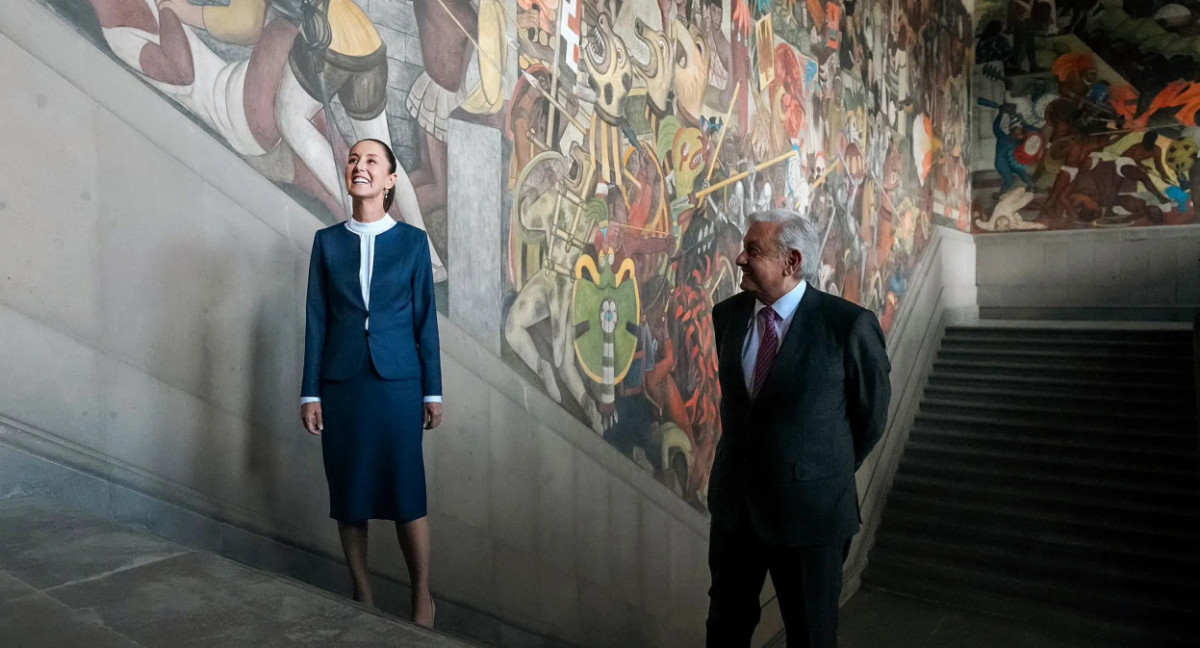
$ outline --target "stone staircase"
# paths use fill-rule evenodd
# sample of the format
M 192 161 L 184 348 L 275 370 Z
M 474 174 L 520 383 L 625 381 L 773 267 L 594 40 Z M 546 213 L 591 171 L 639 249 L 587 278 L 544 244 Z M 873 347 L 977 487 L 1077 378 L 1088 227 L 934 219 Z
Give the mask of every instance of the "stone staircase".
M 1052 628 L 1074 639 L 1071 644 L 1158 648 L 1200 645 L 1200 578 L 1200 459 L 1191 332 L 1186 330 L 1054 328 L 1047 326 L 948 327 L 900 464 L 864 578 L 864 585 Z
M 422 628 L 300 582 L 243 565 L 209 552 L 193 550 L 135 528 L 86 514 L 41 497 L 0 498 L 0 647 L 9 648 L 291 648 L 295 646 L 344 646 L 412 648 L 469 648 L 478 644 Z

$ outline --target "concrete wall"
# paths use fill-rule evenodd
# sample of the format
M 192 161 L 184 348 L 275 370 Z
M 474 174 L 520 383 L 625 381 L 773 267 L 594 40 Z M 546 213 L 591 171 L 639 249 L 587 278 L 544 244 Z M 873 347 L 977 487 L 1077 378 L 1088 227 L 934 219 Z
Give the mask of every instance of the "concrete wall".
M 983 318 L 1161 320 L 1190 321 L 1200 306 L 1200 226 L 1181 226 L 1169 228 L 1147 228 L 977 235 L 978 256 L 979 306 Z
M 305 276 L 316 219 L 209 135 L 33 1 L 0 2 L 0 138 L 4 152 L 0 192 L 0 497 L 40 491 L 201 546 L 337 587 L 344 585 L 334 524 L 328 518 L 319 442 L 302 431 L 297 420 Z M 443 626 L 495 645 L 593 645 L 681 646 L 700 642 L 706 605 L 706 519 L 509 369 L 500 358 L 446 318 L 442 319 L 447 420 L 426 442 L 434 549 L 433 584 Z M 391 531 L 376 524 L 372 567 L 400 582 L 406 579 Z

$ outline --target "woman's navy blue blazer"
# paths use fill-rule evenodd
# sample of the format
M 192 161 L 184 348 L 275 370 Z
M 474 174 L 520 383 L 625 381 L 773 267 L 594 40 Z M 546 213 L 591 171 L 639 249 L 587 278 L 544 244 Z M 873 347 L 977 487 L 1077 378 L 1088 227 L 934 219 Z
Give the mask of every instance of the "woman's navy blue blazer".
M 304 366 L 301 397 L 320 397 L 320 380 L 336 381 L 352 378 L 359 372 L 365 359 L 369 358 L 378 374 L 386 380 L 420 379 L 424 396 L 442 395 L 438 328 L 428 238 L 424 231 L 403 223 L 397 225 L 375 237 L 375 253 L 370 290 L 370 312 L 364 303 L 359 280 L 360 242 L 358 235 L 339 224 L 318 231 L 313 244 L 308 283 Z M 369 315 L 369 331 L 365 324 Z

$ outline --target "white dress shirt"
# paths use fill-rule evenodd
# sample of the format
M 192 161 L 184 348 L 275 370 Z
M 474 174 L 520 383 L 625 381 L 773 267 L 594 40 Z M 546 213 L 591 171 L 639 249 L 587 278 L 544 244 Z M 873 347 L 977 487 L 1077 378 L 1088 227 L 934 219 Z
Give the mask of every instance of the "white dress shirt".
M 370 291 L 375 255 L 375 241 L 377 236 L 389 230 L 398 223 L 392 218 L 386 215 L 381 219 L 367 223 L 361 222 L 352 218 L 347 220 L 345 225 L 348 230 L 358 235 L 360 242 L 360 261 L 359 278 L 363 302 L 369 313 L 370 299 Z M 424 397 L 424 402 L 442 402 L 442 395 L 428 395 Z M 320 402 L 320 397 L 302 397 L 302 404 L 313 402 Z M 369 315 L 364 324 L 365 328 L 369 330 Z
M 777 328 L 777 339 L 782 347 L 782 342 L 792 321 L 796 310 L 806 290 L 806 281 L 801 280 L 797 286 L 770 305 L 764 304 L 760 301 L 756 301 L 752 318 L 753 326 L 749 327 L 743 349 L 742 362 L 745 381 L 748 391 L 753 391 L 753 379 L 756 366 L 758 350 L 763 333 L 763 322 L 758 316 L 760 311 L 764 308 L 770 308 L 774 310 L 780 319 L 774 324 Z

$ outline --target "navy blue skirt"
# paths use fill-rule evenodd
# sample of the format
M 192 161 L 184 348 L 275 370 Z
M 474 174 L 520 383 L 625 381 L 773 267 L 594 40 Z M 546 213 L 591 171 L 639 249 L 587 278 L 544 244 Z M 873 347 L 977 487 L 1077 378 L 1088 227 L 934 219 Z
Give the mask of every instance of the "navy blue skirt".
M 422 448 L 424 413 L 421 381 L 417 379 L 389 381 L 379 376 L 368 357 L 356 377 L 342 381 L 322 381 L 321 390 L 324 430 L 321 436 L 324 462 L 330 497 L 330 517 L 341 522 L 352 523 L 375 519 L 393 520 L 402 523 L 426 516 L 427 500 Z

